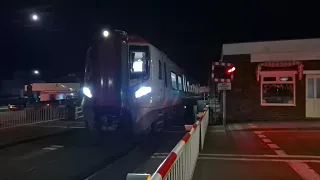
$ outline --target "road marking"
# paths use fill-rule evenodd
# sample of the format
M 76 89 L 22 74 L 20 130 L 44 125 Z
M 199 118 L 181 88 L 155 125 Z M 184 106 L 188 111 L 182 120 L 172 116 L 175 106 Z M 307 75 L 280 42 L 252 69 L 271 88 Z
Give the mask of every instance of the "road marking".
M 198 159 L 209 160 L 221 160 L 238 161 L 256 161 L 273 162 L 283 162 L 300 163 L 320 163 L 320 160 L 305 160 L 289 159 L 273 159 L 251 158 L 236 158 L 230 157 L 232 158 L 215 157 L 198 157 Z
M 52 146 L 43 148 L 43 150 L 47 150 L 51 151 L 56 150 L 63 147 L 64 146 L 56 145 L 50 145 Z
M 278 161 L 287 162 L 290 167 L 301 177 L 305 180 L 320 180 L 320 175 L 314 171 L 311 167 L 309 167 L 306 163 L 314 162 L 315 163 L 320 163 L 320 160 L 289 160 L 271 159 L 267 159 L 270 161 Z M 279 150 L 274 150 L 278 157 L 293 157 L 289 155 L 282 150 L 280 150 L 280 147 L 275 144 L 266 144 L 272 149 L 277 149 Z M 271 140 L 269 139 L 262 139 L 265 143 L 271 143 Z M 239 160 L 244 160 L 248 161 L 249 159 L 244 159 L 246 158 L 239 159 L 238 157 Z M 280 131 L 272 131 L 275 132 L 285 132 L 282 130 L 278 130 Z M 257 159 L 259 160 L 267 161 L 266 160 L 266 159 Z M 258 160 L 256 159 L 251 159 L 252 160 L 256 161 Z M 257 135 L 260 137 L 261 138 L 261 135 Z M 233 159 L 237 159 L 238 158 L 233 158 Z M 293 132 L 295 131 L 291 131 L 289 132 Z M 271 131 L 266 131 L 269 132 Z M 300 132 L 302 131 L 297 131 Z
M 53 145 L 50 147 L 61 148 L 65 146 L 57 145 Z
M 264 154 L 265 155 L 248 154 L 215 154 L 203 153 L 199 153 L 199 156 L 209 156 L 226 157 L 247 157 L 251 158 L 255 157 L 268 158 L 290 158 L 313 159 L 319 159 L 320 161 L 320 156 L 316 156 L 302 155 L 289 155 L 283 152 L 285 154 L 281 154 L 281 152 L 279 152 L 283 150 L 274 150 L 279 153 L 278 155 Z
M 266 144 L 272 149 L 280 149 L 280 147 L 275 144 Z
M 260 131 L 254 131 L 255 134 L 260 135 L 263 133 Z
M 169 153 L 155 153 L 152 155 L 169 155 Z
M 262 139 L 263 142 L 267 143 L 271 143 L 273 142 L 269 139 Z
M 288 163 L 295 172 L 296 170 L 296 173 L 300 175 L 304 180 L 320 180 L 320 175 L 318 174 L 306 164 L 305 163 L 307 162 L 288 162 Z
M 250 126 L 254 126 L 255 125 L 251 123 L 247 124 Z
M 262 134 L 258 134 L 258 137 L 261 138 L 266 138 L 266 136 Z
M 253 125 L 249 127 L 253 128 L 257 128 L 257 126 Z
M 163 156 L 159 155 L 160 156 L 151 156 L 151 159 L 163 159 L 167 158 L 167 156 Z
M 276 153 L 277 154 L 281 156 L 290 156 L 288 155 L 282 150 L 274 150 Z
M 306 130 L 301 129 L 301 130 L 292 129 L 289 129 L 285 130 L 262 130 L 261 132 L 273 133 L 288 132 L 293 132 L 291 133 L 300 132 L 320 132 L 320 130 L 310 130 L 304 129 Z

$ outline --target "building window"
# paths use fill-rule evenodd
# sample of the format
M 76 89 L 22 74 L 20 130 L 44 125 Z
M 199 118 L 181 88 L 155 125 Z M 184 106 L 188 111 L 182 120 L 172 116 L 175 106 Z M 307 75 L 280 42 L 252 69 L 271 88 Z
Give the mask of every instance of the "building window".
M 182 80 L 181 76 L 178 76 L 178 84 L 179 90 L 183 91 L 182 90 Z
M 173 72 L 171 72 L 171 76 L 172 86 L 173 89 L 177 89 L 177 77 L 175 73 Z
M 264 71 L 266 72 L 261 72 L 261 105 L 264 106 L 295 106 L 296 102 L 295 103 L 296 96 L 295 91 L 295 76 L 296 72 L 294 71 Z

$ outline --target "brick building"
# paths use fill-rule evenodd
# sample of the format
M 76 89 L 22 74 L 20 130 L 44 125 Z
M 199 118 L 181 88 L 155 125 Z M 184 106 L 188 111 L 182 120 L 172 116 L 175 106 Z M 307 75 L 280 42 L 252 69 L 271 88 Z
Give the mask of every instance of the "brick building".
M 230 122 L 253 121 L 299 120 L 320 119 L 320 39 L 304 39 L 300 40 L 295 40 L 275 41 L 246 43 L 228 44 L 224 44 L 222 50 L 222 61 L 232 63 L 236 66 L 236 70 L 232 84 L 232 90 L 227 92 L 227 120 Z

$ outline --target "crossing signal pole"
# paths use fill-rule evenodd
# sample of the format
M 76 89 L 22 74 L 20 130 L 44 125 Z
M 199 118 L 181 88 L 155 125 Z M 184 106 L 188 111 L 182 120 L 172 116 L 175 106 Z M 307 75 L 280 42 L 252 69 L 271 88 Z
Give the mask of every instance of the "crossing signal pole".
M 218 91 L 222 91 L 222 102 L 223 108 L 222 106 L 223 113 L 222 111 L 223 122 L 223 126 L 226 126 L 226 92 L 227 90 L 231 90 L 231 83 L 233 79 L 235 70 L 236 70 L 235 66 L 234 66 L 230 63 L 225 63 L 221 61 L 217 62 L 213 62 L 212 67 L 212 71 L 211 78 L 214 85 L 217 85 L 217 89 Z

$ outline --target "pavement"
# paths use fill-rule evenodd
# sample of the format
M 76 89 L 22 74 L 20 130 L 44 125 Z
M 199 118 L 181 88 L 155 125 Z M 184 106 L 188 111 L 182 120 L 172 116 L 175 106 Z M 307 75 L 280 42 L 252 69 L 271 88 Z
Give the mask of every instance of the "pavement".
M 193 177 L 194 180 L 206 180 L 219 179 L 223 180 L 236 179 L 243 179 L 247 180 L 254 179 L 295 179 L 316 180 L 320 179 L 320 148 L 319 144 L 320 140 L 320 123 L 311 121 L 309 122 L 277 122 L 271 122 L 232 124 L 227 127 L 227 129 L 214 127 L 209 127 L 206 137 L 204 148 L 199 155 L 196 168 Z

